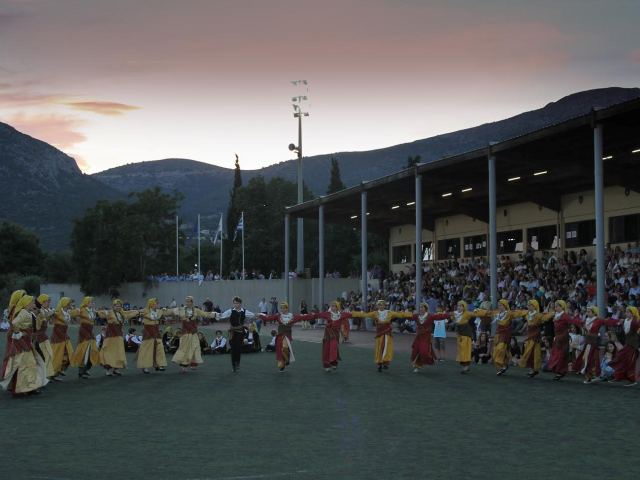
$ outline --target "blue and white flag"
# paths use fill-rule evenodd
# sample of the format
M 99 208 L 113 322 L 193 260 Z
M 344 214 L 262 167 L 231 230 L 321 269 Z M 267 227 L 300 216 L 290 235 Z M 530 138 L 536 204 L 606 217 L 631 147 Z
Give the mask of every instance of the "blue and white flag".
M 215 237 L 214 237 L 213 242 L 214 246 L 217 242 L 219 237 L 222 242 L 223 224 L 223 217 L 221 213 L 220 217 L 219 224 L 215 233 Z
M 235 230 L 234 237 L 233 241 L 235 241 L 237 236 L 237 232 L 239 231 L 243 231 L 244 227 L 243 215 L 243 211 L 240 218 L 240 219 Z

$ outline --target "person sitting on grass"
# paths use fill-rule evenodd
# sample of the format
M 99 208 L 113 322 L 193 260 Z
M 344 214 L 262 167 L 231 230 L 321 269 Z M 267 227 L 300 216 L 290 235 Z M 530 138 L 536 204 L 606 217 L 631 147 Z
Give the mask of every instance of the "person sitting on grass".
M 201 353 L 202 354 L 211 354 L 212 350 L 210 346 L 207 341 L 206 337 L 204 336 L 203 332 L 199 331 L 197 334 L 199 342 Z
M 164 332 L 162 337 L 162 341 L 164 348 L 165 352 L 168 352 L 170 343 L 173 336 L 173 330 L 171 326 L 167 326 Z
M 176 329 L 176 330 L 171 338 L 169 342 L 168 349 L 168 353 L 174 353 L 178 350 L 180 339 L 182 335 L 182 330 L 180 329 Z
M 511 337 L 509 345 L 509 350 L 511 358 L 510 361 L 511 365 L 516 366 L 518 365 L 522 354 L 522 350 L 518 342 L 516 337 Z
M 130 328 L 127 335 L 125 337 L 125 350 L 131 352 L 137 352 L 139 347 L 142 342 L 142 340 L 139 335 L 136 334 L 136 328 Z
M 275 330 L 271 330 L 271 339 L 269 343 L 265 348 L 266 353 L 267 352 L 275 352 L 276 350 L 277 331 Z
M 473 356 L 475 364 L 480 364 L 478 363 L 487 364 L 491 356 L 489 349 L 489 341 L 487 332 L 482 331 L 479 335 L 477 340 L 474 345 Z
M 227 353 L 227 340 L 222 334 L 222 330 L 218 330 L 215 332 L 216 336 L 211 344 L 211 350 L 213 354 L 223 354 Z
M 610 363 L 614 358 L 617 352 L 617 349 L 615 343 L 609 340 L 606 344 L 604 353 L 601 360 L 600 367 L 600 376 L 595 378 L 594 377 L 594 381 L 613 381 L 615 371 L 613 367 L 610 366 Z

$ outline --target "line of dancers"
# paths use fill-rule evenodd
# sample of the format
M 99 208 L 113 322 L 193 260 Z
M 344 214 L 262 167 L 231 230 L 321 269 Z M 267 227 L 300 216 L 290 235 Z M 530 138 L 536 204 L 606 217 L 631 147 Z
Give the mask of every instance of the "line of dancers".
M 635 384 L 640 332 L 640 319 L 637 307 L 628 306 L 622 319 L 600 319 L 597 307 L 590 307 L 585 318 L 569 314 L 566 302 L 558 300 L 546 312 L 541 312 L 537 300 L 529 300 L 527 310 L 511 310 L 506 300 L 500 300 L 497 310 L 481 309 L 469 310 L 465 301 L 458 302 L 455 312 L 430 312 L 427 304 L 421 303 L 418 313 L 390 311 L 384 301 L 377 302 L 375 311 L 367 312 L 350 312 L 342 309 L 338 301 L 331 302 L 327 312 L 304 314 L 292 314 L 286 301 L 280 304 L 281 312 L 274 315 L 256 314 L 244 309 L 240 297 L 233 297 L 233 307 L 222 313 L 204 311 L 194 306 L 194 298 L 188 295 L 185 305 L 177 308 L 159 308 L 157 299 L 150 298 L 145 309 L 124 311 L 122 300 L 114 299 L 110 310 L 96 310 L 92 297 L 85 297 L 77 309 L 70 298 L 62 297 L 53 309 L 48 295 L 30 296 L 23 290 L 17 290 L 11 296 L 8 308 L 10 328 L 7 334 L 6 352 L 2 365 L 0 386 L 16 395 L 36 394 L 50 381 L 61 381 L 69 367 L 76 367 L 80 379 L 87 379 L 92 366 L 102 365 L 107 376 L 118 377 L 127 365 L 123 339 L 123 324 L 137 317 L 142 319 L 143 330 L 142 341 L 136 355 L 136 366 L 145 374 L 166 369 L 167 363 L 159 325 L 168 317 L 178 318 L 183 325 L 179 346 L 172 359 L 184 373 L 203 363 L 198 335 L 198 321 L 202 319 L 228 320 L 232 371 L 239 372 L 244 337 L 245 321 L 261 317 L 264 321 L 278 322 L 275 351 L 277 367 L 282 373 L 294 360 L 292 329 L 294 323 L 322 319 L 325 324 L 322 346 L 322 364 L 326 372 L 336 371 L 340 360 L 339 345 L 350 318 L 371 318 L 376 326 L 374 360 L 378 373 L 388 370 L 394 356 L 392 322 L 397 319 L 413 319 L 416 323 L 416 333 L 410 356 L 413 371 L 417 373 L 426 365 L 433 365 L 437 359 L 432 343 L 434 323 L 442 320 L 453 322 L 457 335 L 457 357 L 463 375 L 469 373 L 472 355 L 473 317 L 488 317 L 497 324 L 492 355 L 498 376 L 503 376 L 509 368 L 513 319 L 526 319 L 527 336 L 519 366 L 529 369 L 528 376 L 532 378 L 540 373 L 542 362 L 541 331 L 543 323 L 553 320 L 555 333 L 548 366 L 557 382 L 567 374 L 569 361 L 569 325 L 576 325 L 584 330 L 586 342 L 574 363 L 574 369 L 584 375 L 584 383 L 597 382 L 601 369 L 599 332 L 602 327 L 620 326 L 624 334 L 624 347 L 613 356 L 607 367 L 612 369 L 614 380 L 627 380 L 631 386 Z M 99 349 L 92 330 L 98 317 L 107 321 L 104 343 Z M 79 322 L 78 341 L 75 350 L 68 335 L 69 325 L 75 320 Z M 51 337 L 47 335 L 48 324 L 54 325 Z

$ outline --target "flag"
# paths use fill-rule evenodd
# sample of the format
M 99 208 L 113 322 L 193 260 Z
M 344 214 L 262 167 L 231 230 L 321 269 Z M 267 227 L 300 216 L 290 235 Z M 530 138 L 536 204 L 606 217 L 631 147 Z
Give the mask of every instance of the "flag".
M 235 241 L 237 236 L 237 232 L 239 231 L 243 231 L 243 213 L 242 213 L 239 221 L 235 230 L 233 241 Z
M 219 235 L 222 242 L 223 217 L 221 214 L 220 217 L 219 224 L 215 233 L 215 238 L 214 236 L 213 243 L 215 245 L 217 243 Z

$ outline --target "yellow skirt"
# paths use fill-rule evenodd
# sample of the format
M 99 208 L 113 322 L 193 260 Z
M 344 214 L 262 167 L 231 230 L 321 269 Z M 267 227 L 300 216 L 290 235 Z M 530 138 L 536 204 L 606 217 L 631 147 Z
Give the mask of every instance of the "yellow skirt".
M 387 364 L 391 362 L 393 358 L 393 337 L 390 335 L 382 335 L 375 338 L 375 355 L 374 359 L 376 364 Z
M 533 365 L 532 367 L 534 371 L 538 371 L 541 369 L 542 361 L 541 347 L 539 342 L 532 340 L 526 340 L 524 347 L 524 352 L 520 360 L 519 366 L 523 368 Z M 531 358 L 533 355 L 533 360 L 531 363 Z
M 45 369 L 47 378 L 51 378 L 51 377 L 55 376 L 55 373 L 53 365 L 53 352 L 51 344 L 49 340 L 39 343 L 39 347 L 44 357 Z
M 456 361 L 462 363 L 471 363 L 472 347 L 472 341 L 471 337 L 459 335 L 457 337 L 457 350 Z
M 86 340 L 78 344 L 71 360 L 71 365 L 74 367 L 85 367 L 90 361 L 92 366 L 99 365 L 99 351 L 96 342 L 93 338 L 92 340 Z
M 172 359 L 172 362 L 181 365 L 189 365 L 202 364 L 203 362 L 201 354 L 200 343 L 197 334 L 183 334 L 180 338 L 179 346 Z
M 164 350 L 161 339 L 146 339 L 148 340 L 143 340 L 137 353 L 137 368 L 149 368 L 166 367 L 167 363 Z M 155 359 L 154 356 L 154 342 L 155 344 Z
M 499 342 L 494 345 L 492 356 L 493 356 L 494 364 L 497 369 L 506 368 L 511 357 L 508 347 L 507 343 L 503 342 Z
M 70 365 L 71 359 L 73 356 L 73 349 L 71 341 L 67 339 L 66 341 L 57 343 L 52 343 L 51 346 L 53 354 L 52 363 L 52 368 L 54 372 L 54 375 L 58 375 L 61 372 L 65 371 L 68 367 Z
M 108 337 L 104 339 L 102 348 L 99 353 L 100 363 L 106 367 L 118 369 L 125 368 L 127 364 L 126 359 L 124 345 L 124 341 L 122 337 Z
M 12 393 L 19 394 L 34 391 L 46 385 L 49 381 L 46 377 L 46 368 L 45 363 L 39 355 L 33 351 L 26 351 L 10 357 L 7 364 L 4 378 L 0 385 L 6 390 L 12 387 L 11 384 L 15 375 L 15 388 Z

